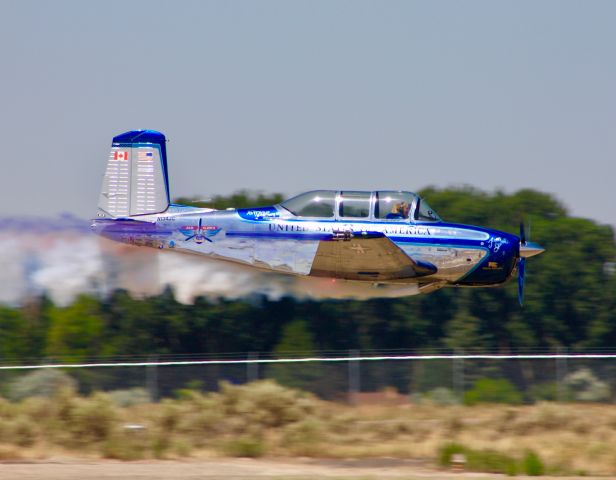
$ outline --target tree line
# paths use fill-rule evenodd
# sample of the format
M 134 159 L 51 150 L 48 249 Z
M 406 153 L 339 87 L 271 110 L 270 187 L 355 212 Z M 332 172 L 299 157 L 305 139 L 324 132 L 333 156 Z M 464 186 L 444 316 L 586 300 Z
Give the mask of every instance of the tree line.
M 440 349 L 506 353 L 527 350 L 566 348 L 573 351 L 613 349 L 616 341 L 616 275 L 614 271 L 616 248 L 613 229 L 592 220 L 572 217 L 563 204 L 551 195 L 533 190 L 521 190 L 512 194 L 501 192 L 488 193 L 467 187 L 442 189 L 427 188 L 419 192 L 446 221 L 477 225 L 517 232 L 521 219 L 531 226 L 530 238 L 547 248 L 547 253 L 528 261 L 525 307 L 519 307 L 515 281 L 501 288 L 481 289 L 445 289 L 426 295 L 394 299 L 350 300 L 300 300 L 290 297 L 275 299 L 256 297 L 238 300 L 197 298 L 192 306 L 177 302 L 171 289 L 150 298 L 132 298 L 126 291 L 116 291 L 104 298 L 82 295 L 69 306 L 60 307 L 44 296 L 20 306 L 0 306 L 0 362 L 22 362 L 46 357 L 66 361 L 77 361 L 118 355 L 217 354 L 236 352 L 259 352 L 281 355 L 287 352 L 404 350 L 421 351 Z M 274 203 L 282 198 L 280 194 L 266 195 L 243 191 L 228 197 L 219 197 L 198 205 L 222 208 Z

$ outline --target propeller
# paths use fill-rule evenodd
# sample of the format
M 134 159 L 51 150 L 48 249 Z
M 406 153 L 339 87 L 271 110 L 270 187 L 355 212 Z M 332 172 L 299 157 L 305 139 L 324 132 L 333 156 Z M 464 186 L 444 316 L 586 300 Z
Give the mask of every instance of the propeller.
M 518 298 L 520 306 L 523 306 L 524 297 L 525 275 L 525 266 L 526 258 L 522 256 L 522 248 L 527 245 L 525 230 L 523 221 L 520 224 L 520 256 L 518 262 Z
M 520 222 L 520 241 L 518 267 L 518 299 L 521 307 L 523 304 L 524 298 L 525 276 L 525 270 L 526 258 L 534 256 L 544 252 L 546 250 L 539 245 L 533 242 L 527 241 L 524 223 Z

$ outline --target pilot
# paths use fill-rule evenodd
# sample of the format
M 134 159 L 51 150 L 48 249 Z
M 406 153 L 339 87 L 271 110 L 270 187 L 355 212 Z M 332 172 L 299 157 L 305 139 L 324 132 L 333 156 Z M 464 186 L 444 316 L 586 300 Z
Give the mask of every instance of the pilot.
M 410 205 L 403 201 L 394 204 L 391 210 L 391 212 L 386 215 L 386 219 L 407 219 L 409 215 Z

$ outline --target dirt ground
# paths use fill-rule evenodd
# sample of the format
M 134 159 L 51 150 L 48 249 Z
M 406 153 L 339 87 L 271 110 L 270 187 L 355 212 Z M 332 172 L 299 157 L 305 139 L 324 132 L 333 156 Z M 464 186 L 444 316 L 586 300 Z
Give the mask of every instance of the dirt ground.
M 501 475 L 474 473 L 456 473 L 437 470 L 428 464 L 418 461 L 387 459 L 352 460 L 274 459 L 221 459 L 170 461 L 141 461 L 129 462 L 90 460 L 70 458 L 56 458 L 43 461 L 0 462 L 0 480 L 131 480 L 168 480 L 227 479 L 240 480 L 257 478 L 265 480 L 311 480 L 330 479 L 349 480 L 396 479 L 413 480 L 417 479 L 444 480 L 485 480 L 491 478 L 509 478 Z M 587 480 L 600 477 L 583 477 Z M 546 480 L 554 477 L 540 477 Z M 565 477 L 570 480 L 575 477 Z

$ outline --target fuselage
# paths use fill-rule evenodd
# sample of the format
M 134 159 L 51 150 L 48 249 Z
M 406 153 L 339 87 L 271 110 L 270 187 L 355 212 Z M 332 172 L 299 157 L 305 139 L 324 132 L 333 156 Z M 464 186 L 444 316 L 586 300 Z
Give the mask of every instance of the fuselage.
M 221 211 L 173 205 L 164 213 L 123 219 L 94 219 L 93 227 L 96 232 L 110 239 L 130 244 L 199 255 L 242 264 L 268 271 L 299 276 L 325 277 L 374 286 L 393 285 L 404 295 L 429 291 L 446 286 L 487 286 L 500 284 L 508 280 L 516 266 L 519 255 L 519 238 L 511 234 L 486 228 L 447 223 L 438 218 L 428 221 L 419 221 L 415 219 L 377 219 L 373 210 L 365 219 L 342 218 L 337 215 L 332 218 L 305 218 L 293 214 L 280 205 Z M 430 275 L 382 279 L 379 275 L 379 265 L 375 265 L 367 271 L 351 272 L 333 259 L 326 269 L 314 269 L 314 260 L 321 242 L 346 241 L 351 251 L 360 258 L 370 248 L 353 240 L 364 234 L 382 234 L 414 261 L 435 267 Z

